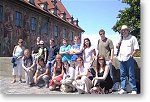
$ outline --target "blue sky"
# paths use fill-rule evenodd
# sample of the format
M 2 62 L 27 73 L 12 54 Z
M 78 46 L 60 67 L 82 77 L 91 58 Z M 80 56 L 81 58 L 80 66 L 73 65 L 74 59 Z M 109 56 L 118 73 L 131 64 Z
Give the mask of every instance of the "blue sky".
M 120 37 L 118 33 L 115 33 L 112 29 L 112 28 L 115 24 L 117 20 L 117 18 L 116 18 L 119 12 L 118 11 L 123 9 L 129 5 L 123 3 L 122 4 L 120 0 L 61 0 L 64 5 L 70 14 L 71 15 L 73 15 L 74 19 L 77 19 L 77 17 L 79 21 L 79 25 L 82 29 L 86 30 L 85 31 L 82 36 L 82 39 L 86 37 L 89 37 L 93 45 L 96 46 L 97 41 L 99 38 L 98 32 L 102 27 L 106 32 L 106 36 L 111 39 L 113 40 L 114 44 L 115 44 L 117 39 Z

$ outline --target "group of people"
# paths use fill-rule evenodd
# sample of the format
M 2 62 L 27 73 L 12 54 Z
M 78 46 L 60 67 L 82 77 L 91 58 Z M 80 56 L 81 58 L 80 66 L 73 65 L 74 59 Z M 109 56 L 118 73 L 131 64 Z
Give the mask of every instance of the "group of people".
M 93 93 L 102 94 L 111 92 L 113 90 L 114 80 L 114 74 L 112 69 L 112 65 L 114 54 L 114 46 L 112 41 L 105 36 L 105 32 L 102 28 L 99 32 L 100 38 L 98 41 L 97 46 L 98 53 L 96 54 L 95 48 L 93 47 L 89 38 L 85 38 L 82 45 L 80 42 L 80 37 L 75 35 L 73 45 L 68 44 L 67 39 L 64 38 L 62 42 L 63 45 L 59 47 L 56 45 L 54 39 L 50 39 L 48 47 L 44 45 L 44 41 L 40 39 L 40 37 L 37 38 L 37 46 L 30 51 L 29 49 L 25 49 L 23 45 L 23 40 L 19 38 L 18 45 L 14 47 L 13 56 L 13 73 L 12 71 L 13 77 L 13 83 L 17 82 L 16 81 L 16 75 L 18 74 L 19 78 L 19 82 L 22 82 L 22 67 L 25 71 L 25 76 L 27 85 L 31 86 L 31 87 L 36 85 L 38 86 L 42 84 L 51 91 L 58 89 L 63 92 L 73 92 L 78 91 L 79 94 L 84 94 Z M 117 93 L 122 94 L 126 93 L 126 77 L 130 78 L 129 79 L 129 83 L 131 87 L 131 93 L 136 94 L 137 90 L 136 85 L 135 73 L 134 68 L 133 55 L 138 51 L 139 47 L 138 43 L 136 38 L 129 33 L 129 29 L 125 24 L 121 28 L 122 37 L 117 46 L 116 46 L 119 50 L 118 59 L 120 62 L 120 72 L 121 90 Z M 96 66 L 94 69 L 93 64 L 95 60 Z

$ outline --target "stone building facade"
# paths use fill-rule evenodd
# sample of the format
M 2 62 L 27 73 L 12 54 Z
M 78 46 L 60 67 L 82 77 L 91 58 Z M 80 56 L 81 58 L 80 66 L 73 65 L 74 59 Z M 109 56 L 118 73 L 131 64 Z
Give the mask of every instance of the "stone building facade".
M 81 37 L 81 35 L 84 31 L 78 24 L 78 19 L 76 20 L 71 16 L 70 15 L 62 3 L 61 0 L 0 0 L 0 56 L 12 56 L 12 52 L 15 45 L 17 45 L 17 42 L 19 38 L 23 38 L 23 39 L 25 43 L 23 44 L 28 48 L 32 50 L 36 43 L 36 39 L 39 35 L 43 41 L 44 39 L 45 44 L 49 45 L 49 40 L 50 38 L 54 38 L 57 44 L 60 45 L 62 44 L 62 38 L 66 38 L 68 39 L 70 44 L 72 44 L 73 38 L 76 34 L 77 35 Z

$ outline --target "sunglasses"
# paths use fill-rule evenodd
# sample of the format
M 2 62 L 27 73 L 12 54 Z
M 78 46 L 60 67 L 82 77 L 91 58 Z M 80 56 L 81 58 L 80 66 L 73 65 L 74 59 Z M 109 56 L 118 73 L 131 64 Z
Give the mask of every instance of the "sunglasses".
M 104 35 L 104 33 L 100 33 L 99 35 Z
M 103 59 L 97 59 L 100 60 L 105 60 Z
M 17 42 L 20 43 L 24 43 L 22 42 Z

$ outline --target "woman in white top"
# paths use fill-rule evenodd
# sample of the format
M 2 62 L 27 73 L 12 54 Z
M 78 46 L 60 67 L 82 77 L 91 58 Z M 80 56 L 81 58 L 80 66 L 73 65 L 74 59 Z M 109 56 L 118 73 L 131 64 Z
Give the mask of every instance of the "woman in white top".
M 84 67 L 90 69 L 91 71 L 95 71 L 94 70 L 92 67 L 93 63 L 96 58 L 96 53 L 95 49 L 91 46 L 91 40 L 90 42 L 89 38 L 85 38 L 84 41 L 82 50 L 83 52 L 83 53 Z M 93 72 L 92 74 L 94 74 Z
M 68 61 L 64 61 L 66 62 L 63 62 L 63 68 L 64 72 L 63 79 L 61 81 L 61 85 L 62 83 L 61 87 L 61 91 L 64 92 L 70 92 L 75 90 L 74 86 L 72 84 L 73 80 L 74 82 L 75 76 L 75 70 L 72 66 L 71 68 L 69 63 L 68 62 Z
M 77 66 L 75 70 L 75 79 L 72 84 L 73 84 L 76 89 L 77 89 L 79 94 L 89 93 L 89 91 L 92 86 L 92 82 L 89 78 L 93 75 L 89 72 L 89 69 L 84 67 L 83 61 L 82 57 L 78 57 L 76 61 L 77 61 Z
M 22 59 L 23 53 L 25 49 L 25 47 L 23 45 L 23 39 L 19 39 L 18 41 L 18 45 L 14 47 L 13 54 L 13 56 L 15 59 L 16 66 L 14 67 L 13 68 L 13 73 L 12 71 L 13 78 L 13 82 L 11 83 L 15 83 L 16 81 L 16 76 L 18 72 L 19 79 L 20 77 L 19 82 L 22 82 L 22 78 L 21 80 L 22 76 L 22 68 L 23 70 L 22 65 Z

